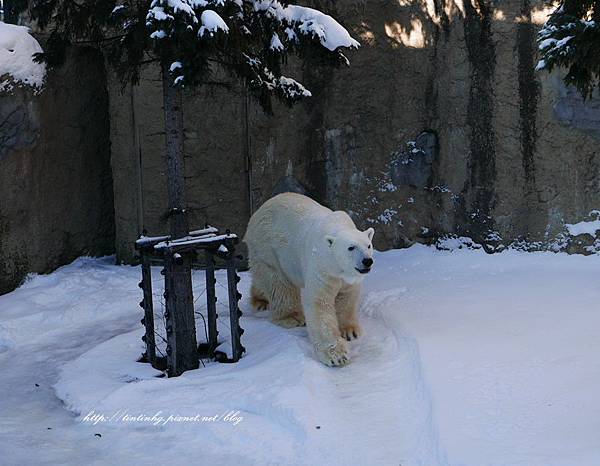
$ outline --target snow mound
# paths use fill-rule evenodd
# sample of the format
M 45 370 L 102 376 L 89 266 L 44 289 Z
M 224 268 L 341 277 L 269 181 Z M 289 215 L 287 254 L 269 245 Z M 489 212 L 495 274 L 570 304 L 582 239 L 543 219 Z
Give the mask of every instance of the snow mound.
M 386 330 L 382 323 L 365 317 L 363 323 L 369 336 L 352 346 L 353 364 L 341 369 L 327 368 L 316 360 L 305 329 L 283 330 L 262 317 L 246 316 L 244 320 L 244 344 L 248 349 L 247 355 L 236 365 L 209 363 L 204 367 L 174 379 L 157 378 L 158 373 L 148 365 L 134 362 L 142 350 L 139 330 L 110 339 L 65 365 L 55 386 L 56 393 L 69 409 L 77 413 L 82 424 L 115 431 L 114 437 L 128 437 L 117 433 L 135 430 L 163 432 L 187 444 L 186 451 L 177 453 L 181 464 L 189 464 L 196 458 L 219 458 L 219 464 L 232 464 L 223 461 L 222 439 L 227 439 L 227 455 L 244 460 L 248 465 L 343 464 L 387 464 L 391 458 L 411 456 L 426 464 L 442 464 L 430 415 L 419 416 L 430 411 L 430 400 L 419 388 L 423 383 L 413 341 L 405 336 Z M 377 425 L 386 425 L 386 435 L 395 441 L 381 443 Z M 352 449 L 330 449 L 342 438 L 356 447 Z M 377 386 L 366 389 L 360 380 L 377 380 Z M 366 309 L 367 314 L 376 315 L 376 310 Z M 194 442 L 200 436 L 203 442 Z
M 35 38 L 30 35 L 27 27 L 12 25 L 0 21 L 0 91 L 7 91 L 11 89 L 13 85 L 22 85 L 40 89 L 44 81 L 46 70 L 45 64 L 41 63 L 37 63 L 33 61 L 33 54 L 44 52 Z

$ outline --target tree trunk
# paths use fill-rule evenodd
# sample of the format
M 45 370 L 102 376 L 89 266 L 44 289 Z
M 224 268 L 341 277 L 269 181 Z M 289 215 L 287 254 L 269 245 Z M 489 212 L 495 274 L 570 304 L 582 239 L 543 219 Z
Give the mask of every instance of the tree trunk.
M 166 173 L 168 193 L 168 204 L 170 224 L 170 234 L 173 239 L 188 235 L 189 230 L 186 207 L 184 167 L 184 140 L 183 119 L 181 90 L 173 86 L 173 81 L 170 75 L 168 63 L 163 63 L 162 68 L 163 93 L 166 137 Z
M 175 255 L 168 247 L 165 251 L 165 312 L 168 347 L 167 348 L 167 370 L 169 376 L 177 376 L 186 371 L 199 368 L 194 312 L 191 267 L 192 258 L 187 254 Z M 174 87 L 169 71 L 169 63 L 162 63 L 162 72 L 165 126 L 166 152 L 166 176 L 171 239 L 182 238 L 189 234 L 186 206 L 184 168 L 184 139 L 182 105 L 182 98 L 180 89 Z
M 189 254 L 183 255 L 174 254 L 168 247 L 165 251 L 165 297 L 167 345 L 167 373 L 169 377 L 179 376 L 185 371 L 199 368 L 199 359 L 197 347 L 191 273 L 191 258 Z

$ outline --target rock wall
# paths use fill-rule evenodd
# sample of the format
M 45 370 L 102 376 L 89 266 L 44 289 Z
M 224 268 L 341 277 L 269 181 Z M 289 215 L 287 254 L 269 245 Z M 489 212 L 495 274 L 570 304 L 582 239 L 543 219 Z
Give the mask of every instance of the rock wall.
M 376 227 L 375 245 L 381 249 L 404 246 L 416 241 L 428 241 L 447 233 L 469 236 L 493 249 L 499 244 L 522 240 L 547 244 L 563 231 L 564 222 L 576 222 L 600 206 L 598 137 L 600 126 L 597 101 L 583 102 L 571 89 L 565 89 L 559 76 L 536 73 L 536 35 L 547 14 L 543 0 L 417 0 L 338 0 L 333 12 L 363 45 L 349 54 L 351 68 L 333 71 L 291 64 L 295 73 L 314 95 L 291 110 L 276 106 L 274 116 L 266 116 L 234 83 L 234 92 L 208 88 L 186 95 L 186 168 L 193 226 L 208 222 L 243 233 L 249 214 L 274 193 L 292 184 L 332 208 L 350 211 L 360 227 Z M 150 69 L 140 86 L 122 91 L 111 85 L 111 112 L 118 255 L 122 260 L 132 260 L 131 243 L 142 230 L 157 234 L 168 229 L 161 219 L 166 206 L 163 177 L 163 144 L 160 86 L 156 69 Z
M 0 294 L 9 291 L 19 284 L 28 272 L 47 272 L 84 254 L 98 255 L 109 254 L 114 250 L 114 225 L 113 190 L 110 165 L 110 151 L 108 101 L 103 61 L 99 53 L 86 49 L 71 51 L 66 66 L 49 74 L 46 89 L 38 96 L 20 88 L 9 94 L 0 95 Z

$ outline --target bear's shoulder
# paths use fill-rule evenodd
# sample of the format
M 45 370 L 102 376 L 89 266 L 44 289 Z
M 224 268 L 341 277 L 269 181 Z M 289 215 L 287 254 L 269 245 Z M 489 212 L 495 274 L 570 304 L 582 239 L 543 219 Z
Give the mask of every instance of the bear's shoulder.
M 356 229 L 355 225 L 349 214 L 344 211 L 331 211 L 329 215 L 327 216 L 327 220 L 331 225 L 341 229 L 348 228 L 352 229 Z

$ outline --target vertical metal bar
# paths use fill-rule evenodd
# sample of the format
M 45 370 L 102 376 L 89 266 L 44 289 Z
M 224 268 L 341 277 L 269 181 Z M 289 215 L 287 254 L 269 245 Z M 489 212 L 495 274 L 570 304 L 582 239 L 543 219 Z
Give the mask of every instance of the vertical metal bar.
M 236 268 L 233 245 L 227 245 L 229 252 L 226 262 L 228 285 L 229 308 L 230 314 L 231 339 L 232 345 L 232 362 L 236 362 L 241 358 L 242 354 L 245 350 L 241 343 L 240 337 L 244 332 L 239 323 L 239 318 L 241 317 L 242 313 L 238 306 L 238 302 L 241 296 L 237 289 L 237 284 L 239 278 L 236 272 Z
M 205 252 L 206 262 L 206 268 L 205 272 L 206 278 L 207 314 L 208 326 L 208 335 L 209 357 L 214 357 L 214 352 L 218 343 L 217 339 L 218 335 L 217 327 L 216 294 L 215 286 L 216 282 L 215 277 L 215 263 L 213 255 L 211 251 L 207 249 Z
M 153 301 L 152 294 L 152 290 L 151 267 L 149 258 L 146 254 L 142 253 L 142 280 L 140 284 L 143 291 L 143 301 L 144 317 L 143 321 L 145 328 L 146 359 L 154 368 L 156 363 L 156 351 L 154 327 Z

